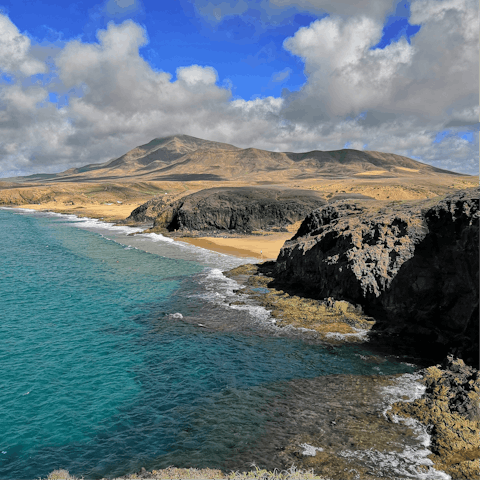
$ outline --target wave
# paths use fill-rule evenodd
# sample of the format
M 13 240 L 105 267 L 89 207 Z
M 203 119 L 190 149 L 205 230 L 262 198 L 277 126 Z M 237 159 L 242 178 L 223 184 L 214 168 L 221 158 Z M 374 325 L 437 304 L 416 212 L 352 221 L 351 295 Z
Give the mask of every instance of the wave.
M 416 420 L 395 415 L 390 415 L 394 423 L 402 423 L 411 428 L 420 445 L 417 447 L 407 446 L 400 452 L 370 450 L 351 452 L 343 452 L 339 454 L 345 457 L 352 456 L 375 466 L 389 466 L 396 470 L 397 474 L 420 480 L 451 480 L 451 476 L 432 467 L 433 463 L 428 457 L 432 452 L 428 449 L 431 439 L 425 426 Z M 410 402 L 420 398 L 427 388 L 418 381 L 423 377 L 418 373 L 411 374 L 407 373 L 397 378 L 395 384 L 382 387 L 381 391 L 384 402 L 383 416 L 387 419 L 387 412 L 392 408 L 392 404 L 399 401 Z

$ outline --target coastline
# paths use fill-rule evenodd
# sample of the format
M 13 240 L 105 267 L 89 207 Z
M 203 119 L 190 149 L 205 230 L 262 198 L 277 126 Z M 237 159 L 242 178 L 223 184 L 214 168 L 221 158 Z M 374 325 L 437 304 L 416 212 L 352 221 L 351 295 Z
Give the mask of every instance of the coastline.
M 244 235 L 236 237 L 183 237 L 177 238 L 174 240 L 183 242 L 220 253 L 227 254 L 243 258 L 257 258 L 261 260 L 272 260 L 276 259 L 285 241 L 291 238 L 294 233 L 272 233 L 252 235 Z
M 103 204 L 74 204 L 70 205 L 66 204 L 58 205 L 58 202 L 46 202 L 48 203 L 36 204 L 4 205 L 7 208 L 20 208 L 38 211 L 51 212 L 69 215 L 74 215 L 80 218 L 87 217 L 113 223 L 123 221 L 129 215 L 131 211 L 138 207 L 142 203 L 112 203 L 111 205 Z
M 291 225 L 288 232 L 258 233 L 250 235 L 245 235 L 218 237 L 207 236 L 203 237 L 174 237 L 175 241 L 182 242 L 218 253 L 230 255 L 239 258 L 256 258 L 260 260 L 272 260 L 276 259 L 285 241 L 293 236 L 296 225 Z M 69 215 L 74 215 L 80 218 L 91 218 L 110 223 L 123 222 L 134 209 L 142 203 L 127 203 L 107 205 L 103 204 L 69 205 L 58 205 L 55 201 L 41 204 L 24 204 L 13 206 L 5 206 L 5 208 L 19 208 L 37 211 L 51 212 Z
M 242 238 L 233 238 L 227 240 L 232 240 L 240 242 L 242 241 Z M 174 477 L 167 477 L 155 476 L 149 477 L 151 478 L 176 478 Z M 324 478 L 326 477 L 322 477 L 315 476 L 311 478 Z M 244 477 L 229 477 L 232 478 L 246 478 Z M 253 236 L 256 238 L 263 238 L 261 237 L 257 235 L 258 236 Z M 302 477 L 296 477 L 299 478 L 309 478 L 304 476 Z M 305 460 L 309 460 L 308 455 L 307 456 L 305 459 Z M 230 478 L 228 477 L 216 477 L 219 478 Z M 144 478 L 149 478 L 145 474 Z M 41 210 L 39 209 L 30 209 L 33 210 Z M 213 241 L 217 239 L 213 237 Z M 306 466 L 310 466 L 307 462 Z M 56 477 L 52 476 L 52 480 Z M 22 208 L 28 208 L 26 207 L 19 207 Z M 197 240 L 203 240 L 201 239 L 194 239 Z M 201 478 L 207 478 L 205 477 L 198 477 Z M 70 212 L 71 215 L 74 212 Z M 130 477 L 133 478 L 135 478 L 135 476 Z M 294 477 L 289 477 L 292 478 L 296 478 Z M 61 213 L 65 213 L 67 212 L 63 212 Z M 208 247 L 204 247 L 202 248 L 206 248 Z M 181 241 L 180 238 L 179 240 Z M 183 477 L 178 477 L 181 478 Z M 186 243 L 188 243 L 187 241 Z M 372 360 L 374 360 L 373 358 Z M 62 478 L 64 478 L 63 476 Z M 214 476 L 213 478 L 215 478 Z M 153 475 L 153 472 L 152 473 Z

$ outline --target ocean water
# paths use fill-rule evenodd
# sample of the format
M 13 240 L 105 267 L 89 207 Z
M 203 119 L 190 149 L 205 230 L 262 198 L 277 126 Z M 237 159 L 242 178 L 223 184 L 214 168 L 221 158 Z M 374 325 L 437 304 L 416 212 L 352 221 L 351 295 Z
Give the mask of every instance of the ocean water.
M 2 251 L 0 266 L 0 479 L 31 479 L 45 476 L 56 468 L 67 468 L 71 473 L 93 479 L 134 473 L 141 468 L 206 467 L 244 471 L 252 462 L 270 468 L 278 466 L 277 452 L 310 426 L 294 419 L 309 408 L 317 423 L 333 424 L 324 411 L 329 405 L 342 415 L 341 386 L 372 378 L 414 372 L 415 367 L 389 357 L 379 362 L 369 362 L 369 352 L 358 346 L 331 346 L 311 343 L 275 327 L 267 311 L 260 307 L 230 305 L 237 284 L 222 275 L 222 271 L 246 261 L 175 242 L 158 235 L 128 235 L 138 230 L 70 216 L 0 208 L 0 239 Z M 414 477 L 416 464 L 425 464 L 425 438 L 403 425 L 403 440 L 394 448 L 386 447 L 384 466 L 369 467 L 380 478 L 390 471 L 402 478 L 447 478 L 433 471 Z M 352 434 L 347 432 L 331 447 L 350 462 L 368 464 L 374 452 L 383 455 L 378 446 L 369 455 L 342 440 Z M 389 396 L 379 390 L 367 392 L 380 418 L 395 390 L 398 397 L 404 392 L 393 381 Z M 349 408 L 357 409 L 355 392 L 351 394 Z

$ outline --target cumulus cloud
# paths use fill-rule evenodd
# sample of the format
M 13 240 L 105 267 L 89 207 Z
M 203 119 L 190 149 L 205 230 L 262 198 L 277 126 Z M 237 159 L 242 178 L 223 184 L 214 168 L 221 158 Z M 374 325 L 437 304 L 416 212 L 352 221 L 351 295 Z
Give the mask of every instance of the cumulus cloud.
M 193 65 L 188 67 L 181 67 L 176 70 L 177 78 L 189 86 L 210 85 L 214 85 L 218 79 L 217 72 L 213 68 L 208 66 L 204 67 L 197 65 Z
M 371 49 L 382 36 L 382 23 L 378 14 L 371 13 L 348 17 L 331 15 L 300 29 L 283 44 L 287 50 L 304 60 L 307 82 L 298 92 L 284 92 L 281 97 L 257 98 L 253 100 L 233 99 L 230 90 L 211 65 L 178 66 L 175 80 L 171 73 L 155 69 L 140 56 L 140 49 L 148 43 L 147 32 L 132 20 L 99 31 L 96 42 L 68 41 L 56 48 L 53 68 L 40 60 L 26 35 L 21 34 L 6 16 L 0 15 L 0 48 L 0 68 L 2 72 L 17 72 L 14 81 L 0 84 L 0 176 L 59 171 L 75 166 L 106 161 L 156 137 L 182 133 L 247 147 L 252 146 L 278 151 L 336 150 L 344 147 L 390 152 L 408 156 L 442 167 L 470 173 L 478 173 L 478 103 L 478 16 L 470 14 L 474 6 L 471 0 L 413 0 L 411 23 L 417 22 L 422 27 L 410 44 L 402 39 L 382 49 Z M 67 94 L 68 102 L 61 108 L 47 101 L 49 92 L 61 90 Z M 26 76 L 46 71 L 52 82 L 24 81 Z M 473 132 L 473 143 L 459 136 L 458 131 L 468 129 Z M 437 133 L 448 128 L 451 133 L 435 143 Z M 271 81 L 279 81 L 290 72 L 282 70 Z
M 0 15 L 0 72 L 27 75 L 27 76 L 45 72 L 45 65 L 30 55 L 30 47 L 31 43 L 29 38 L 25 35 L 21 34 L 16 26 L 11 21 L 6 15 Z
M 0 100 L 5 107 L 0 116 L 0 141 L 4 150 L 15 150 L 11 145 L 23 145 L 21 152 L 17 150 L 16 162 L 10 153 L 3 157 L 2 166 L 3 174 L 17 174 L 30 170 L 57 170 L 87 163 L 101 162 L 122 154 L 129 148 L 158 136 L 193 130 L 200 136 L 208 136 L 208 130 L 218 124 L 220 114 L 229 107 L 230 91 L 216 85 L 217 73 L 212 67 L 195 65 L 177 68 L 177 80 L 172 82 L 172 74 L 155 70 L 139 55 L 139 49 L 148 42 L 143 28 L 130 20 L 119 25 L 109 24 L 108 29 L 98 31 L 98 42 L 86 43 L 76 40 L 69 41 L 55 59 L 57 79 L 52 88 L 58 88 L 58 81 L 65 90 L 80 92 L 79 96 L 71 94 L 67 106 L 60 109 L 45 101 L 49 90 L 36 85 L 8 84 L 0 85 Z
M 326 17 L 298 30 L 294 36 L 285 40 L 284 47 L 292 53 L 303 58 L 305 63 L 305 72 L 308 77 L 307 83 L 290 107 L 290 112 L 294 115 L 295 107 L 299 104 L 299 114 L 311 101 L 327 110 L 329 115 L 341 115 L 358 113 L 366 108 L 384 104 L 392 95 L 393 83 L 399 72 L 405 65 L 411 63 L 414 49 L 403 39 L 382 49 L 370 49 L 380 40 L 382 33 L 382 24 L 363 16 L 350 18 L 345 20 L 339 17 Z
M 382 24 L 368 17 L 327 17 L 297 31 L 295 35 L 284 42 L 285 48 L 304 59 L 308 81 L 289 109 L 293 117 L 296 107 L 300 111 L 313 101 L 318 106 L 322 105 L 332 115 L 357 114 L 363 110 L 380 107 L 397 115 L 406 115 L 410 114 L 438 119 L 451 108 L 466 108 L 476 95 L 478 104 L 478 38 L 479 24 L 478 15 L 471 15 L 477 8 L 473 0 L 448 0 L 444 1 L 414 0 L 411 5 L 412 14 L 410 22 L 421 25 L 421 30 L 412 38 L 411 45 L 403 38 L 382 49 L 371 49 L 381 38 Z

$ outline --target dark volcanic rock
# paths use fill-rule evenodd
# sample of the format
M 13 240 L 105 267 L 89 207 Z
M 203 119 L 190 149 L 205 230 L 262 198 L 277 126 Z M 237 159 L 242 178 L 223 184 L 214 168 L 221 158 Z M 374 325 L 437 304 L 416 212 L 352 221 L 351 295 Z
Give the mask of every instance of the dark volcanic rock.
M 153 222 L 162 210 L 166 207 L 166 203 L 163 198 L 155 197 L 141 205 L 131 212 L 130 216 L 124 222 L 131 222 L 140 223 Z
M 233 188 L 224 187 L 203 190 L 189 195 L 167 205 L 160 199 L 158 204 L 151 200 L 134 211 L 129 219 L 144 218 L 145 212 L 156 213 L 154 226 L 164 228 L 168 230 L 210 231 L 215 230 L 245 232 L 251 232 L 257 230 L 267 230 L 284 227 L 303 219 L 310 212 L 325 204 L 325 200 L 318 193 L 306 190 L 295 190 L 265 187 L 243 187 Z
M 333 297 L 364 305 L 366 312 L 380 320 L 378 327 L 399 335 L 407 341 L 414 341 L 425 353 L 443 357 L 449 350 L 461 356 L 469 363 L 478 365 L 479 214 L 478 210 L 479 196 L 478 189 L 468 189 L 451 195 L 433 205 L 431 200 L 408 204 L 387 204 L 379 210 L 375 203 L 343 201 L 319 209 L 309 214 L 292 240 L 286 242 L 277 259 L 275 273 L 277 280 L 306 289 L 317 298 Z

